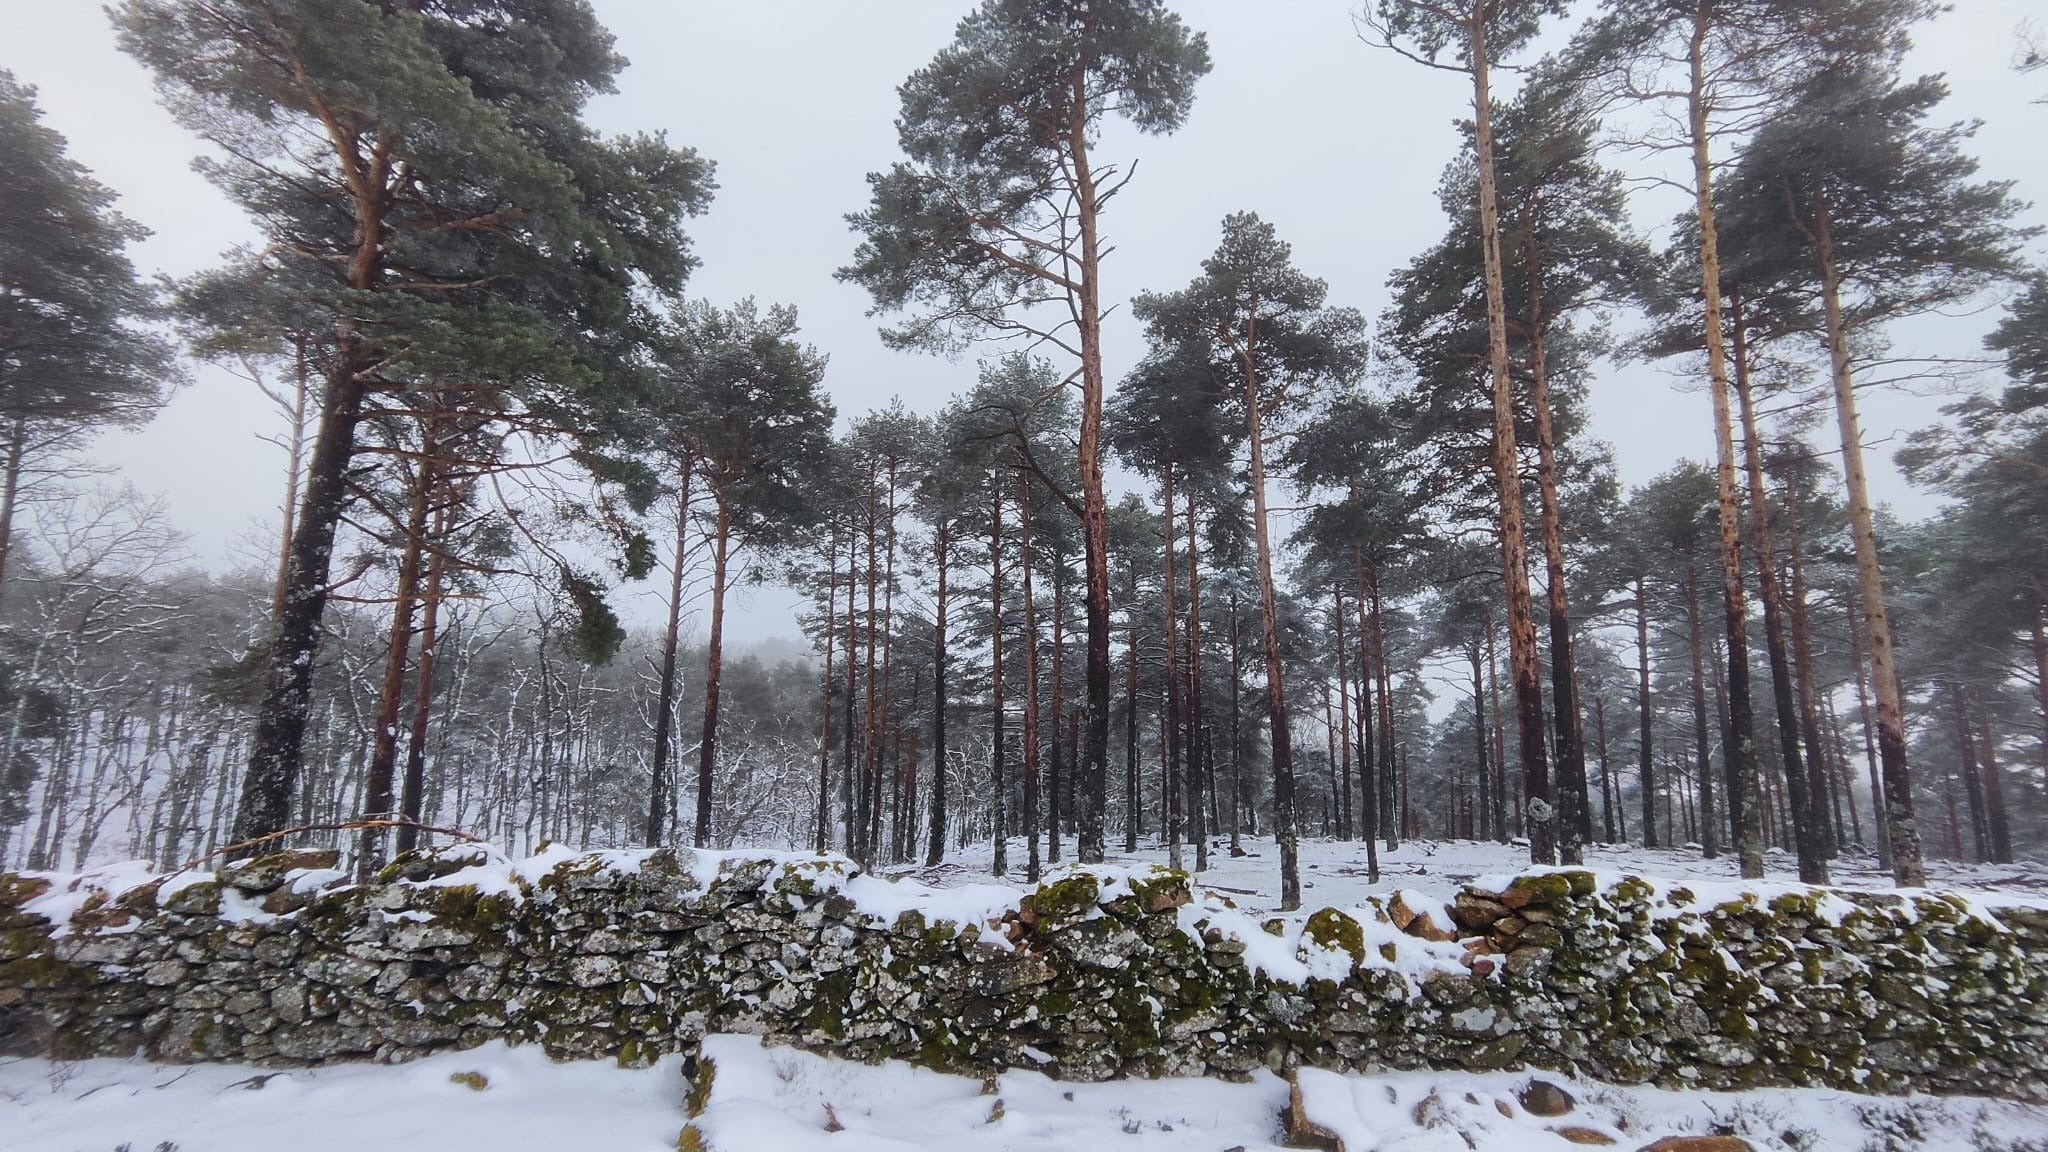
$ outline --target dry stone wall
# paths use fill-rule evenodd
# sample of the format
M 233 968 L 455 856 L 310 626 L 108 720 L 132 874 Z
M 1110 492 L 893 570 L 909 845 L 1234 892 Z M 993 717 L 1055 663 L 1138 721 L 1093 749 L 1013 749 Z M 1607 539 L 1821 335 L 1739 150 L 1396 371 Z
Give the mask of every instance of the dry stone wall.
M 1167 872 L 1082 871 L 962 914 L 974 901 L 861 876 L 838 858 L 724 856 L 664 850 L 501 865 L 462 851 L 407 857 L 369 885 L 350 885 L 318 854 L 268 856 L 211 874 L 83 885 L 69 877 L 0 876 L 0 1051 L 72 1057 L 142 1053 L 159 1060 L 284 1064 L 401 1059 L 498 1040 L 539 1043 L 555 1056 L 646 1063 L 714 1031 L 757 1033 L 821 1052 L 967 1071 L 1031 1065 L 1071 1079 L 1194 1074 L 1239 1077 L 1257 1068 L 1541 1067 L 1615 1081 L 1718 1087 L 1792 1085 L 2048 1098 L 2048 912 L 1977 908 L 1958 897 L 1786 890 L 1716 897 L 1588 871 L 1550 871 L 1460 890 L 1448 905 L 1405 893 L 1364 908 L 1261 920 Z

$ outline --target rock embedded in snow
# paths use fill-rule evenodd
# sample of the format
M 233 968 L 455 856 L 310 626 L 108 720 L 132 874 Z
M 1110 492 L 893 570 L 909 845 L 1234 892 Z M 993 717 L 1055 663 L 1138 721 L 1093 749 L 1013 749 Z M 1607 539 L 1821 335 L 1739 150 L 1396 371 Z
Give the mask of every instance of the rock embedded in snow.
M 1539 1117 L 1552 1118 L 1564 1116 L 1572 1111 L 1577 1103 L 1568 1091 L 1553 1083 L 1539 1078 L 1531 1080 L 1517 1095 L 1517 1101 L 1526 1112 Z

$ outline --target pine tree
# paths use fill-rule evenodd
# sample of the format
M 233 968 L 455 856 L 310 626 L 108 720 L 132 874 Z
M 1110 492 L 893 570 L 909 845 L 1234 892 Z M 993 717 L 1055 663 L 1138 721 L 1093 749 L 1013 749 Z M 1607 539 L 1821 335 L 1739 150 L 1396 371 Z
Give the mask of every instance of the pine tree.
M 1268 507 L 1267 442 L 1293 418 L 1311 388 L 1347 385 L 1365 369 L 1364 320 L 1355 310 L 1326 307 L 1327 286 L 1293 267 L 1290 247 L 1279 240 L 1273 227 L 1250 213 L 1236 213 L 1223 220 L 1223 240 L 1190 287 L 1174 293 L 1140 295 L 1132 306 L 1155 346 L 1184 348 L 1216 378 L 1235 380 L 1233 402 L 1245 425 L 1273 780 L 1273 828 L 1281 856 L 1283 909 L 1300 906 L 1294 802 L 1295 784 Z
M 1588 808 L 1581 711 L 1578 705 L 1564 547 L 1568 529 L 1562 511 L 1563 465 L 1570 435 L 1579 423 L 1572 392 L 1589 356 L 1601 349 L 1596 327 L 1589 337 L 1581 317 L 1637 296 L 1650 259 L 1647 250 L 1627 232 L 1624 190 L 1619 175 L 1599 164 L 1594 154 L 1597 123 L 1578 92 L 1555 73 L 1545 72 L 1499 113 L 1495 188 L 1504 218 L 1502 268 L 1514 378 L 1527 381 L 1527 409 L 1534 433 L 1536 493 L 1544 561 L 1556 760 L 1559 851 L 1567 863 L 1581 863 Z M 1480 357 L 1485 347 L 1475 336 L 1486 315 L 1484 262 L 1477 242 L 1476 175 L 1469 156 L 1446 172 L 1442 199 L 1454 222 L 1449 236 L 1397 275 L 1404 290 L 1397 340 L 1420 356 L 1426 355 L 1419 322 L 1439 327 L 1434 352 Z M 1454 371 L 1446 382 L 1456 389 L 1466 373 Z
M 2007 375 L 2012 379 L 2000 401 L 2005 412 L 2014 414 L 2029 413 L 2048 407 L 2048 272 L 2036 270 L 2029 278 L 2025 290 L 2013 299 L 2005 316 L 1985 341 L 1987 349 L 2004 355 Z
M 897 135 L 907 160 L 870 177 L 873 205 L 848 219 L 863 240 L 841 276 L 869 288 L 879 312 L 911 312 L 906 325 L 884 334 L 896 346 L 949 349 L 982 334 L 1028 333 L 1078 360 L 1081 401 L 1078 447 L 1084 545 L 1087 642 L 1081 862 L 1101 862 L 1111 672 L 1109 578 L 1100 451 L 1105 382 L 1102 353 L 1101 214 L 1130 176 L 1093 155 L 1101 128 L 1114 113 L 1150 135 L 1172 132 L 1188 115 L 1195 83 L 1210 68 L 1206 43 L 1156 0 L 987 0 L 958 26 L 954 43 L 904 84 Z
M 80 432 L 147 421 L 156 411 L 175 372 L 168 343 L 143 326 L 158 314 L 155 293 L 139 280 L 125 250 L 148 233 L 113 209 L 115 196 L 66 155 L 65 138 L 42 124 L 34 90 L 0 69 L 0 267 L 0 457 L 0 579 L 7 573 L 24 471 L 38 456 L 74 443 Z
M 1199 552 L 1192 530 L 1197 494 L 1218 492 L 1230 483 L 1231 462 L 1243 430 L 1227 418 L 1228 380 L 1218 376 L 1204 344 L 1157 346 L 1119 385 L 1105 416 L 1111 446 L 1126 465 L 1159 482 L 1163 661 L 1162 706 L 1168 779 L 1162 793 L 1162 823 L 1170 865 L 1179 867 L 1190 814 L 1199 830 L 1206 742 L 1201 738 Z M 1180 552 L 1178 493 L 1189 512 L 1189 550 Z M 1196 869 L 1206 868 L 1206 838 L 1195 835 Z
M 702 737 L 699 747 L 693 844 L 702 848 L 711 844 L 726 595 L 733 583 L 732 560 L 734 546 L 769 549 L 794 539 L 817 513 L 815 498 L 826 461 L 833 407 L 821 394 L 824 358 L 798 341 L 795 309 L 780 305 L 761 311 L 750 299 L 728 310 L 697 301 L 680 312 L 663 344 L 663 370 L 675 394 L 676 437 L 685 443 L 712 505 L 710 603 Z
M 268 244 L 189 286 L 190 313 L 210 328 L 317 332 L 325 386 L 294 533 L 283 611 L 267 651 L 268 680 L 234 828 L 237 842 L 269 836 L 290 824 L 337 528 L 349 502 L 348 477 L 366 404 L 412 372 L 435 371 L 522 387 L 563 381 L 587 386 L 577 399 L 539 389 L 532 403 L 562 427 L 592 415 L 591 399 L 616 412 L 635 375 L 620 371 L 636 281 L 655 293 L 676 294 L 692 263 L 679 223 L 707 202 L 710 166 L 653 138 L 603 142 L 577 118 L 589 96 L 608 90 L 623 63 L 582 0 L 401 7 L 362 0 L 281 3 L 270 0 L 127 0 L 113 12 L 121 47 L 156 73 L 167 103 L 185 126 L 220 149 L 201 169 L 254 217 Z
M 1774 369 L 1772 347 L 1810 325 L 1816 318 L 1800 299 L 1748 273 L 1753 254 L 1744 247 L 1749 237 L 1741 230 L 1727 231 L 1725 214 L 1721 217 L 1728 242 L 1721 249 L 1723 330 L 1728 336 L 1729 381 L 1741 432 L 1741 467 L 1749 516 L 1750 539 L 1756 558 L 1756 598 L 1761 607 L 1778 740 L 1802 882 L 1828 883 L 1828 859 L 1825 767 L 1801 748 L 1801 712 L 1788 640 L 1787 595 L 1782 583 L 1773 506 L 1765 486 L 1765 445 L 1758 417 L 1758 391 L 1786 387 L 1788 371 Z M 1649 337 L 1643 350 L 1654 356 L 1703 353 L 1699 291 L 1697 221 L 1689 215 L 1680 219 L 1680 233 L 1665 261 L 1670 283 L 1650 301 L 1653 316 L 1678 318 Z M 1731 771 L 1729 782 L 1732 796 L 1741 783 Z
M 932 761 L 925 866 L 934 867 L 943 861 L 947 836 L 948 774 L 948 723 L 951 715 L 952 687 L 949 642 L 949 613 L 956 590 L 955 576 L 974 528 L 980 478 L 972 455 L 961 452 L 961 427 L 970 420 L 958 399 L 939 416 L 921 452 L 912 508 L 931 532 L 931 569 L 936 580 L 932 599 L 932 670 L 933 680 Z
M 1329 571 L 1338 583 L 1347 583 L 1356 599 L 1355 639 L 1359 689 L 1356 727 L 1349 738 L 1355 745 L 1362 818 L 1360 837 L 1368 842 L 1368 870 L 1378 870 L 1374 836 L 1395 839 L 1394 809 L 1382 799 L 1391 795 L 1394 767 L 1381 752 L 1391 743 L 1370 738 L 1393 715 L 1386 692 L 1374 689 L 1388 641 L 1382 608 L 1384 586 L 1425 556 L 1431 544 L 1426 531 L 1422 488 L 1406 470 L 1411 458 L 1402 445 L 1406 430 L 1396 424 L 1387 406 L 1356 390 L 1338 392 L 1306 421 L 1288 445 L 1284 464 L 1304 499 L 1313 502 L 1295 537 L 1309 565 Z M 1482 821 L 1491 814 L 1481 805 Z
M 1579 35 L 1570 68 L 1616 97 L 1683 104 L 1684 132 L 1659 145 L 1688 152 L 1698 241 L 1703 331 L 1716 442 L 1722 569 L 1722 601 L 1731 737 L 1724 745 L 1743 876 L 1763 876 L 1763 817 L 1749 685 L 1746 594 L 1742 571 L 1740 519 L 1726 336 L 1713 149 L 1717 141 L 1754 130 L 1774 114 L 1785 93 L 1835 59 L 1895 42 L 1898 22 L 1929 7 L 1922 0 L 1607 0 L 1603 14 Z
M 1969 127 L 1929 128 L 1922 123 L 1946 91 L 1936 78 L 1899 84 L 1883 56 L 1861 56 L 1821 72 L 1804 85 L 1799 101 L 1756 135 L 1725 190 L 1730 220 L 1739 222 L 1747 249 L 1778 258 L 1768 269 L 1760 255 L 1749 270 L 1799 288 L 1822 312 L 1821 340 L 1830 364 L 1862 611 L 1873 662 L 1878 734 L 1895 877 L 1902 886 L 1925 884 L 1914 823 L 1893 630 L 1887 612 L 1855 400 L 1852 340 L 1898 318 L 1925 313 L 1968 299 L 1999 279 L 2016 275 L 2019 243 L 2034 232 L 2011 225 L 2018 206 L 2003 183 L 1970 183 L 1976 164 L 1960 149 Z
M 1378 43 L 1421 63 L 1470 75 L 1473 86 L 1473 127 L 1479 227 L 1486 305 L 1487 359 L 1493 416 L 1491 459 L 1498 502 L 1508 634 L 1532 861 L 1541 864 L 1557 863 L 1556 827 L 1543 729 L 1543 701 L 1527 563 L 1510 368 L 1496 172 L 1492 69 L 1532 40 L 1545 17 L 1563 14 L 1563 0 L 1457 0 L 1445 4 L 1422 0 L 1378 0 L 1367 23 Z

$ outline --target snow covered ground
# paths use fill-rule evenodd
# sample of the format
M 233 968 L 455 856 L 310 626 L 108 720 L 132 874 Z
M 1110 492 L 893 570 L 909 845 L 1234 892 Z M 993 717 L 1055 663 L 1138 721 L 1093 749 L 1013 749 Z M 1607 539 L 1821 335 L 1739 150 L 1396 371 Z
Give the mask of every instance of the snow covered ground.
M 1526 847 L 1474 841 L 1408 841 L 1392 851 L 1380 848 L 1381 881 L 1369 884 L 1363 843 L 1303 837 L 1299 845 L 1305 907 L 1357 905 L 1366 894 L 1387 895 L 1405 888 L 1448 899 L 1459 885 L 1483 876 L 1512 875 L 1530 868 Z M 2010 865 L 1968 865 L 1930 858 L 1927 863 L 1930 886 L 2008 905 L 2048 906 L 2048 863 L 2025 861 Z M 1271 838 L 1244 837 L 1245 857 L 1231 858 L 1226 836 L 1214 839 L 1209 869 L 1199 875 L 1200 886 L 1227 896 L 1246 910 L 1270 910 L 1278 906 L 1279 856 Z M 1727 854 L 1705 861 L 1697 850 L 1591 846 L 1585 851 L 1588 868 L 1665 879 L 1682 884 L 1739 880 L 1736 861 Z M 955 851 L 939 869 L 883 868 L 885 874 L 914 876 L 932 885 L 989 883 L 992 845 L 980 843 Z M 1832 863 L 1832 886 L 1882 891 L 1893 887 L 1890 873 L 1879 871 L 1873 854 L 1850 852 Z M 1113 839 L 1106 863 L 1129 865 L 1165 864 L 1165 849 L 1149 844 L 1132 856 L 1118 851 L 1122 841 Z M 1767 857 L 1767 881 L 1797 883 L 1797 861 L 1790 854 L 1775 850 Z M 1009 884 L 1023 884 L 1024 841 L 1014 838 L 1008 846 Z M 1074 843 L 1070 835 L 1063 845 L 1062 863 L 1072 863 Z M 1193 848 L 1184 848 L 1184 867 L 1193 868 Z
M 0 1147 L 12 1152 L 344 1152 L 387 1146 L 504 1152 L 670 1152 L 687 1118 L 679 1059 L 636 1071 L 598 1062 L 550 1064 L 538 1049 L 494 1046 L 398 1066 L 354 1065 L 282 1072 L 233 1066 L 169 1067 L 129 1061 L 0 1061 Z M 1187 1079 L 1074 1085 L 1015 1070 L 990 1082 L 894 1065 L 869 1067 L 761 1045 L 754 1037 L 707 1039 L 704 1053 L 715 1062 L 709 1105 L 693 1123 L 714 1152 L 953 1152 L 967 1148 L 1026 1152 L 1269 1149 L 1278 1147 L 1288 1086 L 1267 1073 L 1246 1084 Z M 1967 1099 L 1873 1098 L 1813 1090 L 1761 1090 L 1736 1095 L 1609 1087 L 1538 1073 L 1575 1100 L 1562 1116 L 1535 1116 L 1521 1104 L 1532 1074 L 1409 1073 L 1369 1077 L 1309 1073 L 1303 1087 L 1311 1119 L 1345 1137 L 1349 1152 L 1562 1152 L 1597 1134 L 1630 1151 L 1668 1135 L 1738 1134 L 1768 1152 L 2040 1151 L 2048 1148 L 2048 1109 Z
M 537 1048 L 490 1047 L 397 1066 L 351 1065 L 281 1071 L 227 1065 L 171 1067 L 132 1061 L 0 1060 L 0 1152 L 272 1152 L 283 1141 L 295 1152 L 360 1152 L 368 1144 L 400 1138 L 403 1145 L 494 1152 L 674 1150 L 686 1119 L 684 1082 L 678 1058 L 638 1071 L 600 1062 L 551 1064 Z M 707 1146 L 720 1152 L 1112 1149 L 1250 1151 L 1278 1147 L 1288 1085 L 1264 1073 L 1245 1085 L 1198 1079 L 1067 1084 L 1027 1071 L 1008 1071 L 992 1083 L 893 1065 L 869 1067 L 761 1045 L 750 1037 L 712 1037 L 705 1046 L 716 1067 L 708 1109 L 693 1122 Z M 1728 1094 L 1613 1087 L 1542 1073 L 1413 1073 L 1350 1077 L 1310 1071 L 1301 1080 L 1311 1120 L 1343 1137 L 1350 1152 L 1539 1152 L 1607 1138 L 1616 1148 L 1637 1150 L 1664 1136 L 1732 1133 L 1773 1152 L 1905 1152 L 1909 1149 L 2048 1152 L 2048 1108 L 1970 1099 L 1874 1098 L 1821 1090 L 1765 1090 Z M 1459 883 L 1524 870 L 1524 849 L 1490 844 L 1413 842 L 1381 855 L 1382 880 L 1368 884 L 1361 844 L 1304 839 L 1301 852 L 1307 906 L 1349 905 L 1407 888 L 1447 898 Z M 884 869 L 954 890 L 943 893 L 861 877 L 848 882 L 849 894 L 885 910 L 907 901 L 978 908 L 1007 903 L 1012 892 L 990 884 L 986 844 L 933 869 Z M 1256 914 L 1277 905 L 1278 861 L 1271 841 L 1246 838 L 1247 856 L 1232 858 L 1220 840 L 1200 885 Z M 1588 865 L 1704 888 L 1737 882 L 1732 860 L 1701 861 L 1695 852 L 1590 849 Z M 1988 904 L 2048 905 L 2048 867 L 1970 868 L 1934 863 L 1935 886 L 1966 892 Z M 1576 1103 L 1563 1115 L 1534 1115 L 1522 1102 L 1533 1078 L 1560 1084 Z M 1887 888 L 1889 880 L 1868 856 L 1837 861 L 1836 882 L 1848 888 Z M 561 850 L 496 868 L 523 875 L 575 854 Z M 1791 858 L 1773 855 L 1771 883 L 1794 881 Z M 1165 862 L 1155 848 L 1108 862 L 1139 866 Z M 1022 885 L 1023 843 L 1012 842 L 1010 885 Z M 110 869 L 104 884 L 136 880 L 146 868 Z M 629 868 L 638 854 L 621 853 L 615 865 Z

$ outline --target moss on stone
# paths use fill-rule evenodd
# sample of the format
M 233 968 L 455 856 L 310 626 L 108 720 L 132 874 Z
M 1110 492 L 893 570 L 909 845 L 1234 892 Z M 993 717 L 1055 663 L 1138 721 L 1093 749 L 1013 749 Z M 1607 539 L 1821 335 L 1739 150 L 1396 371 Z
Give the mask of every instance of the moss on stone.
M 847 970 L 840 970 L 826 975 L 818 980 L 813 987 L 810 1004 L 803 1017 L 805 1031 L 837 1040 L 845 1036 L 845 1020 L 844 1011 L 854 989 L 853 974 Z
M 1110 999 L 1110 1007 L 1115 1016 L 1108 1022 L 1108 1033 L 1111 1046 L 1119 1057 L 1128 1058 L 1156 1051 L 1160 1040 L 1158 1022 L 1153 1013 L 1153 1000 L 1143 987 L 1126 984 L 1115 989 Z
M 1304 924 L 1303 938 L 1325 949 L 1341 950 L 1351 958 L 1355 966 L 1363 963 L 1367 955 L 1363 928 L 1361 924 L 1349 915 L 1332 908 L 1325 908 L 1312 913 Z
M 469 930 L 483 937 L 498 936 L 516 914 L 517 906 L 510 893 L 484 894 L 473 885 L 453 885 L 422 890 L 431 906 L 431 914 L 444 925 Z
M 342 937 L 360 923 L 368 907 L 368 893 L 370 889 L 356 887 L 323 894 L 300 910 L 296 918 L 296 922 L 316 938 L 333 940 Z
M 1026 898 L 1040 925 L 1075 919 L 1084 916 L 1099 904 L 1099 882 L 1093 874 L 1082 872 L 1040 886 Z
M 47 893 L 52 886 L 50 880 L 11 873 L 0 873 L 0 908 L 17 909 Z
M 623 1033 L 615 1058 L 617 1065 L 622 1068 L 647 1068 L 657 1062 L 661 1052 L 654 1044 L 646 1042 L 627 1031 L 632 1026 L 633 1020 L 614 1021 Z
M 1651 900 L 1655 895 L 1655 889 L 1649 882 L 1637 876 L 1624 876 L 1613 885 L 1611 892 L 1615 899 L 1633 902 Z
M 927 1028 L 921 1036 L 912 1061 L 920 1066 L 943 1073 L 964 1074 L 979 1070 L 972 1041 L 965 1033 L 955 1031 L 942 1022 L 933 1027 Z
M 38 928 L 0 929 L 0 962 L 16 960 L 36 954 L 49 944 L 50 940 L 47 930 Z
M 35 989 L 78 988 L 89 987 L 96 982 L 96 972 L 92 967 L 67 963 L 47 954 L 33 954 L 22 958 L 0 964 L 0 987 L 17 987 Z
M 1817 915 L 1822 894 L 1815 892 L 1795 892 L 1783 893 L 1771 899 L 1767 905 L 1771 911 L 1782 916 L 1797 916 L 1812 917 Z
M 1131 877 L 1130 884 L 1135 898 L 1141 909 L 1148 914 L 1157 914 L 1189 903 L 1192 898 L 1189 877 L 1184 871 L 1155 867 L 1147 877 Z
M 1527 894 L 1530 898 L 1526 903 L 1539 904 L 1565 903 L 1583 886 L 1586 895 L 1594 890 L 1594 878 L 1590 872 L 1553 872 L 1533 875 L 1518 876 L 1508 886 L 1508 891 Z
M 1129 891 L 1106 904 L 1100 875 L 1067 873 L 1027 896 L 1035 934 L 1014 951 L 975 946 L 987 926 L 934 923 L 921 911 L 884 923 L 854 911 L 825 861 L 729 868 L 703 907 L 676 897 L 696 880 L 651 869 L 559 883 L 559 898 L 527 902 L 466 887 L 329 891 L 278 923 L 238 925 L 139 898 L 96 903 L 97 914 L 145 915 L 135 969 L 177 953 L 150 974 L 172 987 L 113 979 L 126 971 L 52 956 L 123 954 L 90 936 L 53 950 L 43 921 L 0 904 L 0 998 L 25 1010 L 43 1050 L 102 1056 L 175 1030 L 180 1059 L 263 1059 L 274 1047 L 242 1034 L 250 1009 L 210 1020 L 223 996 L 265 992 L 294 1026 L 368 1034 L 386 1017 L 410 1024 L 409 1001 L 429 1004 L 401 1055 L 496 1038 L 542 1040 L 552 1054 L 644 1065 L 703 1031 L 752 1030 L 851 1059 L 899 1058 L 948 1072 L 987 1071 L 1031 1044 L 1056 1056 L 1055 1074 L 1087 1077 L 1197 1072 L 1242 1076 L 1262 1061 L 1409 1067 L 1565 1062 L 1602 1077 L 1732 1087 L 1755 1083 L 1982 1092 L 2038 1081 L 2040 1060 L 2026 1046 L 2048 997 L 2048 931 L 2004 933 L 1963 900 L 1846 898 L 1857 907 L 1841 918 L 1818 913 L 1825 895 L 1804 890 L 1706 907 L 1681 889 L 1653 917 L 1654 885 L 1627 877 L 1587 900 L 1592 873 L 1557 871 L 1520 878 L 1510 888 L 1526 913 L 1522 974 L 1442 986 L 1415 1003 L 1394 940 L 1370 942 L 1357 914 L 1328 909 L 1265 923 L 1285 939 L 1353 958 L 1343 977 L 1295 984 L 1246 967 L 1243 944 L 1191 914 L 1179 925 L 1187 880 L 1164 868 L 1132 878 Z M 360 963 L 387 964 L 375 926 L 399 910 L 481 938 L 362 984 Z M 779 983 L 768 972 L 793 947 L 846 965 L 810 981 Z M 338 987 L 310 986 L 292 957 L 356 956 Z M 596 960 L 580 951 L 593 932 L 632 936 L 637 954 Z M 576 975 L 621 962 L 632 979 L 576 987 Z M 6 899 L 25 901 L 45 885 L 0 876 Z M 1501 1014 L 1523 1041 L 1498 1038 L 1477 1008 Z M 842 923 L 818 922 L 828 899 L 847 904 Z M 487 999 L 437 1002 L 440 984 Z
M 843 870 L 834 862 L 821 860 L 786 864 L 772 885 L 773 891 L 784 896 L 795 896 L 805 899 L 815 898 L 823 891 L 819 884 L 819 878 L 828 874 L 843 879 Z
M 686 1087 L 685 1103 L 687 1116 L 694 1119 L 702 1115 L 709 1105 L 716 1075 L 715 1059 L 701 1055 L 685 1067 Z
M 222 905 L 223 885 L 217 881 L 204 881 L 182 887 L 164 902 L 165 908 L 173 913 L 190 917 L 219 916 Z

